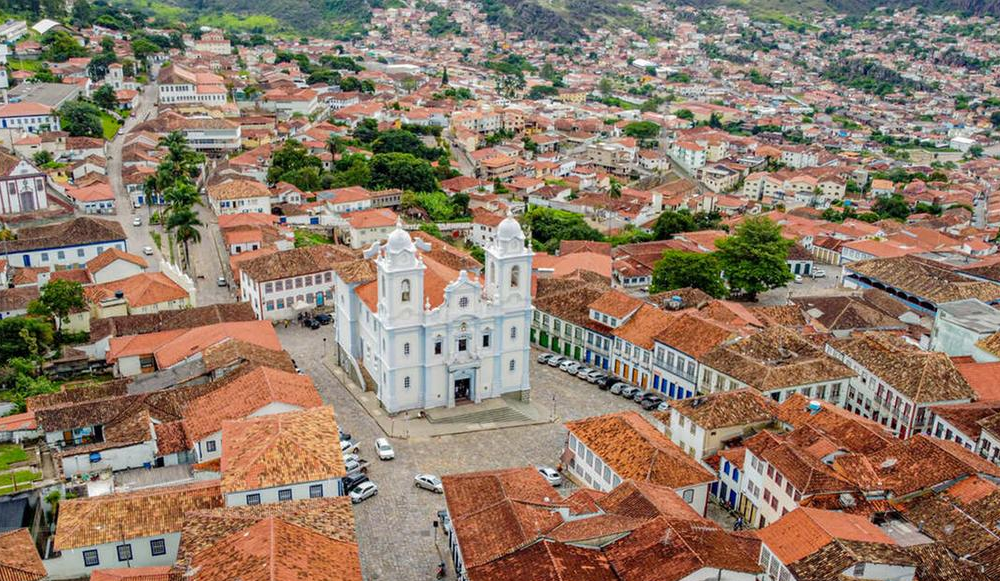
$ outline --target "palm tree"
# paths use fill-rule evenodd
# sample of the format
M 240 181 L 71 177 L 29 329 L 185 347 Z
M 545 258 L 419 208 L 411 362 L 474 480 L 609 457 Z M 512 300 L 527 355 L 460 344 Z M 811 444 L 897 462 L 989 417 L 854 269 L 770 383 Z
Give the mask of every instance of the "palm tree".
M 195 212 L 189 207 L 183 207 L 172 211 L 167 222 L 167 230 L 174 233 L 176 240 L 182 243 L 184 252 L 184 269 L 190 268 L 189 246 L 189 242 L 193 241 L 197 243 L 201 241 L 201 235 L 198 229 L 204 225 L 200 220 Z
M 622 195 L 622 184 L 615 179 L 613 177 L 610 181 L 609 195 L 608 193 L 609 198 L 614 199 L 620 199 Z
M 335 134 L 331 133 L 328 137 L 326 141 L 327 150 L 331 153 L 332 157 L 336 158 L 337 155 L 343 153 L 347 149 L 346 145 L 341 137 Z
M 177 130 L 168 134 L 159 140 L 158 145 L 167 149 L 167 154 L 161 163 L 169 163 L 178 171 L 175 175 L 193 178 L 197 176 L 200 171 L 200 167 L 204 160 L 204 156 L 194 151 L 188 144 L 185 135 Z
M 185 208 L 189 209 L 196 204 L 203 204 L 195 186 L 188 182 L 181 181 L 174 184 L 170 187 L 163 191 L 164 200 L 170 207 L 171 212 Z

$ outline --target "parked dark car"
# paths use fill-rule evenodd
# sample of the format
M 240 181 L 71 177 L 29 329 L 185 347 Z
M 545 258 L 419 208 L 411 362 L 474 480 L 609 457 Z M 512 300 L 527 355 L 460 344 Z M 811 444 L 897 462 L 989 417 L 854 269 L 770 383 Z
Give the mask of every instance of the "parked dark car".
M 326 313 L 323 313 L 315 315 L 314 319 L 322 325 L 327 325 L 333 322 L 333 318 L 332 315 Z
M 610 375 L 600 378 L 596 383 L 601 390 L 607 390 L 616 383 L 622 380 Z
M 349 492 L 362 483 L 369 481 L 369 479 L 366 474 L 360 473 L 346 475 L 342 480 L 345 494 Z
M 654 396 L 649 398 L 641 400 L 639 403 L 643 410 L 652 410 L 657 408 L 665 400 L 658 396 Z
M 314 330 L 320 328 L 321 323 L 315 319 L 310 317 L 302 318 L 302 325 L 309 328 Z

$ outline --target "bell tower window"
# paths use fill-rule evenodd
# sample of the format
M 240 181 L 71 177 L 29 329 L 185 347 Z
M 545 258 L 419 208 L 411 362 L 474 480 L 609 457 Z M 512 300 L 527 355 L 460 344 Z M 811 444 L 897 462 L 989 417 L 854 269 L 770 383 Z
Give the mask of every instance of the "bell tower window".
M 404 279 L 401 283 L 401 302 L 410 302 L 411 287 L 409 279 Z
M 510 275 L 510 288 L 518 288 L 519 284 L 520 272 L 520 266 L 516 265 L 512 267 Z

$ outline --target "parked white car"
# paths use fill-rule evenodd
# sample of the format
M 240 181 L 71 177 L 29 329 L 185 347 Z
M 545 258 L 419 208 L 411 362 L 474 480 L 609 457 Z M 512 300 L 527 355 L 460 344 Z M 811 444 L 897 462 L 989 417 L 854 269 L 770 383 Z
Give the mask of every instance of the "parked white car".
M 154 253 L 153 248 L 150 246 L 144 246 L 142 250 L 143 254 L 147 256 L 152 256 Z
M 341 440 L 340 445 L 342 453 L 357 453 L 359 445 L 349 440 Z
M 431 491 L 440 494 L 444 492 L 442 481 L 437 476 L 430 474 L 417 474 L 414 479 L 415 487 Z
M 142 218 L 139 216 L 135 216 L 132 221 L 132 225 L 137 227 L 142 225 Z
M 393 448 L 392 447 L 386 438 L 378 438 L 375 442 L 375 450 L 380 460 L 391 460 L 395 457 Z
M 551 359 L 554 355 L 555 354 L 547 353 L 543 353 L 537 357 L 537 362 L 540 363 L 548 363 L 549 359 Z
M 378 492 L 378 487 L 373 482 L 369 481 L 360 484 L 348 493 L 352 503 L 357 504 L 369 498 L 376 496 Z
M 357 454 L 349 453 L 344 453 L 343 458 L 345 464 L 352 462 L 360 465 L 361 459 Z
M 563 482 L 563 479 L 560 473 L 551 467 L 543 466 L 538 466 L 537 470 L 549 484 L 555 487 L 561 486 Z
M 591 368 L 581 365 L 576 371 L 576 376 L 585 380 L 589 374 L 593 371 Z
M 559 368 L 562 370 L 571 374 L 575 374 L 580 365 L 578 361 L 569 360 L 560 364 Z
M 558 355 L 554 355 L 545 362 L 552 367 L 557 367 L 567 360 L 566 356 Z

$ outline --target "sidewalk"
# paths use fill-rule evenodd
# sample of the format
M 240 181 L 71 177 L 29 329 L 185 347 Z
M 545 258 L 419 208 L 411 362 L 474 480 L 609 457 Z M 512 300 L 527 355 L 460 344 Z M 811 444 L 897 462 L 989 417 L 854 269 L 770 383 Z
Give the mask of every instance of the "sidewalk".
M 559 419 L 553 418 L 550 407 L 536 402 L 523 402 L 502 397 L 489 399 L 477 404 L 451 408 L 436 408 L 423 413 L 417 411 L 401 413 L 392 418 L 381 406 L 374 392 L 365 392 L 347 376 L 346 372 L 337 365 L 333 355 L 322 359 L 323 366 L 329 371 L 337 383 L 344 387 L 377 423 L 380 428 L 388 437 L 404 439 L 415 438 L 426 438 L 550 423 Z

